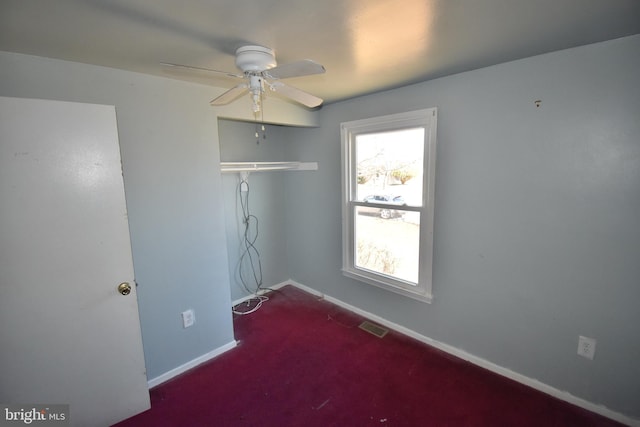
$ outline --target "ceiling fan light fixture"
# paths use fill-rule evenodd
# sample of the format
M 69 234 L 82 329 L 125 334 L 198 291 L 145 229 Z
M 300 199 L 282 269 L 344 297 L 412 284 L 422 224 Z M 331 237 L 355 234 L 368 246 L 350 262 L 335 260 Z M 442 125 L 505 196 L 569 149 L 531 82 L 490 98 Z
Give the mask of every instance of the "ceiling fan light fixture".
M 249 87 L 250 93 L 252 100 L 252 108 L 255 115 L 260 111 L 260 104 L 263 92 L 264 92 L 264 80 L 262 77 L 255 75 L 250 75 L 250 83 Z

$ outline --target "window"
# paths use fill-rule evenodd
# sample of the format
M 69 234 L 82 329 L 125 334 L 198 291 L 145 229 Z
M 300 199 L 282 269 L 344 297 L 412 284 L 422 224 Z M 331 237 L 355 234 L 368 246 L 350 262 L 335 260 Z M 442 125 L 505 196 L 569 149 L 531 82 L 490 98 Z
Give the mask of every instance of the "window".
M 405 113 L 341 123 L 343 175 L 343 275 L 422 301 L 430 302 L 432 298 L 432 267 L 434 199 L 437 109 L 433 108 Z

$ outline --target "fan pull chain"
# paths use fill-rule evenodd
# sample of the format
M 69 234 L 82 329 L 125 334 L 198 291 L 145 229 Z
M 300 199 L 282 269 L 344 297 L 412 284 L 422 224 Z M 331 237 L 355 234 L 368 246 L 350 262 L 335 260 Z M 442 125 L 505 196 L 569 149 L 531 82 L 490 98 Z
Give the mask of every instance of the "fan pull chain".
M 263 108 L 260 111 L 260 118 L 262 135 L 264 140 L 266 140 L 267 136 L 266 135 L 266 131 L 264 123 L 264 107 L 262 93 L 260 95 L 260 104 L 261 102 Z M 259 145 L 260 143 L 260 135 L 258 129 L 258 123 L 257 112 L 256 114 L 256 132 L 255 130 L 256 144 Z
M 256 144 L 259 144 L 260 142 L 260 135 L 258 129 L 258 125 L 256 122 L 256 129 L 255 134 L 256 140 Z M 266 130 L 266 129 L 263 123 L 261 126 L 262 136 L 262 137 L 265 141 L 267 139 Z

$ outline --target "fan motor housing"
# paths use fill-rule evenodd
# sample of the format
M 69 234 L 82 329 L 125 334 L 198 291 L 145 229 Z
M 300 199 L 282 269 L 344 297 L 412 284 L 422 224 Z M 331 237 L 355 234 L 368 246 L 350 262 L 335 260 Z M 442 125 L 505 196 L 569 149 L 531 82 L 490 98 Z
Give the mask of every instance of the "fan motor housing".
M 273 50 L 269 48 L 260 46 L 244 46 L 237 49 L 235 62 L 236 66 L 244 72 L 261 72 L 275 67 L 277 64 Z

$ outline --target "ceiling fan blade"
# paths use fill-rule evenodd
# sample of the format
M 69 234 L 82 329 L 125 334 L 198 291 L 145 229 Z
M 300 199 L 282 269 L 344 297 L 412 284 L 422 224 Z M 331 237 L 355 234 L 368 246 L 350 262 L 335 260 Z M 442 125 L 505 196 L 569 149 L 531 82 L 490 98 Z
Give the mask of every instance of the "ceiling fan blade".
M 274 79 L 280 79 L 317 74 L 323 74 L 326 70 L 322 65 L 310 60 L 302 60 L 275 67 L 265 71 L 265 74 Z
M 246 93 L 248 90 L 248 84 L 243 83 L 227 91 L 221 95 L 211 101 L 210 104 L 213 106 L 225 105 L 230 103 Z
M 241 78 L 245 76 L 241 75 L 228 72 L 211 69 L 186 65 L 162 62 L 161 65 L 178 68 L 186 69 L 191 70 L 202 71 L 210 73 L 214 73 L 224 75 L 228 77 Z
M 274 91 L 280 94 L 306 106 L 312 108 L 320 106 L 324 101 L 320 98 L 315 96 L 301 90 L 285 84 L 281 82 L 277 81 L 277 82 L 270 83 L 270 88 Z

